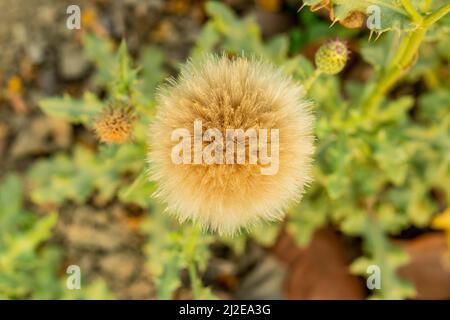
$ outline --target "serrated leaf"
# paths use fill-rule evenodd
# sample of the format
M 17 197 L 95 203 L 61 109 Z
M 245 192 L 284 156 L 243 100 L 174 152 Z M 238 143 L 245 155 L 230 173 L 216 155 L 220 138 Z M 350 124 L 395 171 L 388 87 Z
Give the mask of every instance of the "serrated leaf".
M 92 93 L 86 92 L 82 100 L 72 98 L 67 95 L 60 97 L 53 97 L 44 99 L 38 102 L 40 107 L 46 114 L 56 117 L 59 117 L 67 119 L 74 123 L 81 123 L 88 125 L 92 120 L 103 108 L 103 103 L 98 100 Z
M 367 268 L 370 264 L 378 267 L 380 271 L 380 289 L 373 289 L 372 299 L 402 299 L 415 297 L 415 290 L 411 284 L 397 277 L 396 271 L 399 267 L 406 264 L 409 258 L 405 252 L 392 244 L 386 236 L 378 223 L 375 219 L 367 217 L 363 233 L 365 257 L 361 257 L 354 261 L 350 268 L 352 272 L 368 277 L 369 275 Z
M 113 52 L 114 46 L 113 42 L 109 39 L 105 37 L 98 37 L 88 33 L 87 32 L 83 38 L 83 45 L 84 51 L 87 57 L 94 62 L 97 68 L 97 71 L 95 75 L 95 81 L 98 83 L 96 84 L 105 86 L 115 78 L 113 74 L 114 68 L 111 67 L 115 65 Z
M 408 31 L 413 30 L 417 27 L 412 23 L 408 14 L 405 10 L 400 1 L 384 0 L 354 0 L 350 1 L 344 0 L 331 0 L 334 10 L 334 15 L 337 20 L 343 20 L 349 16 L 354 11 L 362 12 L 366 14 L 370 6 L 375 6 L 379 8 L 380 15 L 380 28 L 376 31 L 383 32 L 381 31 L 395 30 Z

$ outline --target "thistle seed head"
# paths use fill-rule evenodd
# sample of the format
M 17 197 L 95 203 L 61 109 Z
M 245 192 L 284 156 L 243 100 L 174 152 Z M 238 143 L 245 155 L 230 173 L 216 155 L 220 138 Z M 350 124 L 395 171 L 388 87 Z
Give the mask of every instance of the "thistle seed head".
M 124 143 L 130 139 L 132 135 L 133 127 L 136 117 L 131 108 L 127 107 L 128 108 L 109 106 L 98 116 L 94 123 L 94 131 L 101 142 L 112 144 L 120 144 Z
M 150 164 L 151 179 L 157 182 L 158 188 L 156 194 L 168 206 L 168 212 L 178 217 L 180 221 L 192 220 L 205 228 L 224 234 L 233 234 L 258 222 L 282 219 L 287 208 L 293 201 L 299 200 L 306 186 L 311 180 L 311 168 L 313 149 L 313 129 L 314 119 L 311 113 L 309 102 L 305 100 L 303 87 L 271 65 L 254 59 L 210 56 L 200 63 L 186 65 L 177 80 L 173 80 L 159 92 L 156 118 L 150 128 L 150 149 L 148 157 Z M 175 128 L 184 128 L 188 130 L 187 135 L 194 140 L 195 132 L 192 125 L 201 121 L 203 132 L 211 128 L 224 135 L 227 129 L 258 130 L 262 128 L 279 131 L 279 142 L 278 171 L 272 175 L 261 175 L 261 168 L 266 165 L 259 160 L 256 164 L 248 163 L 248 153 L 244 163 L 198 163 L 174 164 L 171 154 L 175 143 L 171 138 Z M 195 153 L 195 148 L 189 144 L 189 156 Z M 234 153 L 230 158 L 234 159 L 238 156 Z M 261 154 L 261 147 L 256 150 Z M 245 151 L 250 150 L 246 144 Z

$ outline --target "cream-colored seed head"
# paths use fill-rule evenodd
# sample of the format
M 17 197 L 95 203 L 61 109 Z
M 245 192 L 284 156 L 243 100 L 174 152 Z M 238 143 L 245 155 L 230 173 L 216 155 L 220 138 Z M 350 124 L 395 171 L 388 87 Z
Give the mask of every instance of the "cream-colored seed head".
M 224 234 L 233 234 L 242 228 L 246 228 L 260 221 L 278 220 L 283 218 L 285 210 L 292 202 L 300 199 L 305 187 L 311 180 L 311 168 L 314 140 L 312 131 L 314 121 L 309 104 L 303 97 L 303 88 L 273 66 L 253 59 L 210 56 L 198 64 L 189 64 L 182 70 L 178 80 L 173 80 L 159 92 L 157 114 L 150 130 L 150 149 L 149 156 L 151 179 L 158 183 L 157 195 L 167 204 L 169 212 L 175 214 L 181 221 L 192 220 L 207 229 Z M 174 129 L 187 128 L 193 137 L 193 124 L 195 120 L 202 120 L 203 132 L 210 128 L 217 128 L 225 135 L 225 129 L 239 129 L 262 128 L 279 130 L 279 167 L 276 175 L 262 175 L 260 170 L 261 164 L 195 164 L 174 164 L 171 158 L 171 152 L 175 142 L 171 141 L 171 135 Z

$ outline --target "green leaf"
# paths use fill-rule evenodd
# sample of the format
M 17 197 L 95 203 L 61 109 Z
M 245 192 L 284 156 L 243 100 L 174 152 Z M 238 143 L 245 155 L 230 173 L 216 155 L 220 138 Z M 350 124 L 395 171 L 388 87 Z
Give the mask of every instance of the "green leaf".
M 380 20 L 381 25 L 379 31 L 397 30 L 406 31 L 414 30 L 417 27 L 412 23 L 408 14 L 405 10 L 400 1 L 384 0 L 354 0 L 350 1 L 344 0 L 331 0 L 334 10 L 335 18 L 338 20 L 342 20 L 349 16 L 353 11 L 357 11 L 367 13 L 367 9 L 371 6 L 376 5 L 380 10 L 381 15 Z
M 40 108 L 47 114 L 56 117 L 67 119 L 74 123 L 81 123 L 85 125 L 88 125 L 96 115 L 100 112 L 103 107 L 103 103 L 96 98 L 96 96 L 88 92 L 84 94 L 84 95 L 82 100 L 74 99 L 67 95 L 60 97 L 53 97 L 44 99 L 39 102 Z
M 320 197 L 303 199 L 301 203 L 289 211 L 289 219 L 287 223 L 287 230 L 294 238 L 299 246 L 304 247 L 308 245 L 315 231 L 324 225 L 327 221 L 328 206 L 329 202 Z
M 140 76 L 140 80 L 138 84 L 138 91 L 142 93 L 148 100 L 154 99 L 157 86 L 168 76 L 164 68 L 165 57 L 162 51 L 156 47 L 150 47 L 145 47 L 142 51 L 140 60 L 141 68 Z
M 280 229 L 280 224 L 279 222 L 275 222 L 273 223 L 261 223 L 261 224 L 254 227 L 250 229 L 250 234 L 257 242 L 263 246 L 268 247 L 272 246 L 275 242 L 279 233 Z
M 221 36 L 219 31 L 214 23 L 208 21 L 203 28 L 197 38 L 196 44 L 192 50 L 190 55 L 192 60 L 197 61 L 201 60 L 207 53 L 214 51 L 215 46 L 220 42 Z
M 269 59 L 271 61 L 277 64 L 282 64 L 286 59 L 288 53 L 289 45 L 288 38 L 285 36 L 276 36 L 278 37 L 273 37 L 265 46 L 265 57 Z
M 0 234 L 6 235 L 7 230 L 11 230 L 11 229 L 16 227 L 16 223 L 20 222 L 20 218 L 17 214 L 22 211 L 22 205 L 23 199 L 22 190 L 23 186 L 21 181 L 19 177 L 15 175 L 8 175 L 5 179 L 0 185 Z
M 238 55 L 243 54 L 249 55 L 254 54 L 258 56 L 265 56 L 267 53 L 263 45 L 260 29 L 253 17 L 242 19 L 238 19 L 232 10 L 224 4 L 217 1 L 208 1 L 205 6 L 207 14 L 211 17 L 209 24 L 206 24 L 208 28 L 204 36 L 200 38 L 199 43 L 195 50 L 196 57 L 202 57 L 206 52 L 202 52 L 202 49 L 212 49 L 212 45 L 220 44 L 220 47 L 227 52 Z M 216 36 L 219 35 L 220 39 Z
M 127 103 L 130 98 L 132 91 L 137 80 L 137 70 L 133 69 L 131 60 L 128 53 L 128 49 L 125 41 L 123 39 L 116 54 L 115 62 L 112 66 L 114 76 L 109 83 L 110 87 L 111 95 L 117 100 Z
M 96 83 L 99 85 L 105 86 L 114 79 L 114 70 L 115 60 L 113 52 L 114 46 L 113 42 L 109 39 L 105 37 L 98 37 L 88 33 L 87 32 L 83 38 L 84 51 L 87 57 L 94 62 L 97 69 L 96 71 L 95 78 Z
M 38 161 L 34 164 L 29 173 L 29 177 L 32 185 L 31 198 L 34 202 L 41 204 L 53 204 L 60 205 L 65 201 L 70 200 L 76 203 L 83 203 L 92 195 L 94 191 L 98 192 L 97 197 L 103 201 L 109 201 L 115 194 L 123 182 L 121 178 L 124 173 L 136 173 L 142 170 L 146 150 L 144 145 L 132 144 L 126 144 L 120 146 L 114 153 L 110 153 L 110 149 L 106 150 L 102 153 L 96 155 L 93 151 L 81 146 L 76 146 L 71 158 L 65 154 L 58 154 L 51 158 Z
M 442 87 L 421 96 L 418 101 L 419 105 L 419 115 L 421 119 L 431 123 L 441 122 L 449 114 L 448 109 L 450 105 L 450 92 L 448 88 Z
M 304 81 L 310 77 L 311 77 L 314 72 L 314 68 L 311 62 L 301 55 L 298 55 L 285 61 L 281 66 L 285 73 L 291 75 L 296 79 L 300 81 Z
M 408 263 L 409 259 L 407 254 L 399 248 L 393 245 L 385 236 L 377 221 L 368 217 L 365 223 L 365 227 L 363 232 L 365 257 L 361 257 L 355 260 L 350 267 L 351 272 L 360 275 L 368 277 L 369 275 L 367 268 L 371 265 L 377 266 L 380 271 L 381 280 L 379 289 L 373 289 L 372 299 L 398 299 L 413 298 L 415 294 L 415 290 L 411 284 L 399 278 L 395 272 L 398 268 Z

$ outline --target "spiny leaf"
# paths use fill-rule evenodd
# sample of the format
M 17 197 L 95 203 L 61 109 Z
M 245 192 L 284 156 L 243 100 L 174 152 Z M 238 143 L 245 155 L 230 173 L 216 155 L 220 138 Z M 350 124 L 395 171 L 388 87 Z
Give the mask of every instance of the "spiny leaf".
M 415 291 L 411 285 L 398 277 L 396 273 L 397 268 L 407 263 L 409 259 L 405 253 L 397 247 L 390 243 L 383 231 L 375 220 L 371 218 L 367 218 L 365 222 L 365 226 L 363 230 L 364 245 L 364 249 L 366 256 L 356 259 L 352 264 L 350 269 L 353 273 L 365 276 L 369 276 L 367 268 L 372 265 L 377 266 L 380 271 L 380 288 L 375 288 L 371 297 L 375 299 L 402 299 L 414 297 Z
M 380 15 L 380 25 L 376 32 L 382 32 L 391 30 L 406 31 L 414 30 L 417 26 L 412 23 L 410 17 L 403 7 L 400 1 L 384 0 L 354 0 L 350 1 L 346 0 L 330 0 L 330 5 L 333 11 L 335 20 L 340 21 L 345 19 L 351 15 L 355 11 L 363 13 L 367 15 L 374 11 L 367 10 L 373 7 L 378 8 Z M 325 1 L 315 0 L 304 1 L 305 5 L 313 7 Z M 417 0 L 413 2 L 418 2 Z
M 47 114 L 55 117 L 59 117 L 67 119 L 74 123 L 81 123 L 88 125 L 96 115 L 100 112 L 103 107 L 103 103 L 98 100 L 92 93 L 87 92 L 84 95 L 82 100 L 74 99 L 67 95 L 60 97 L 53 97 L 44 99 L 39 102 L 39 105 L 43 111 Z

